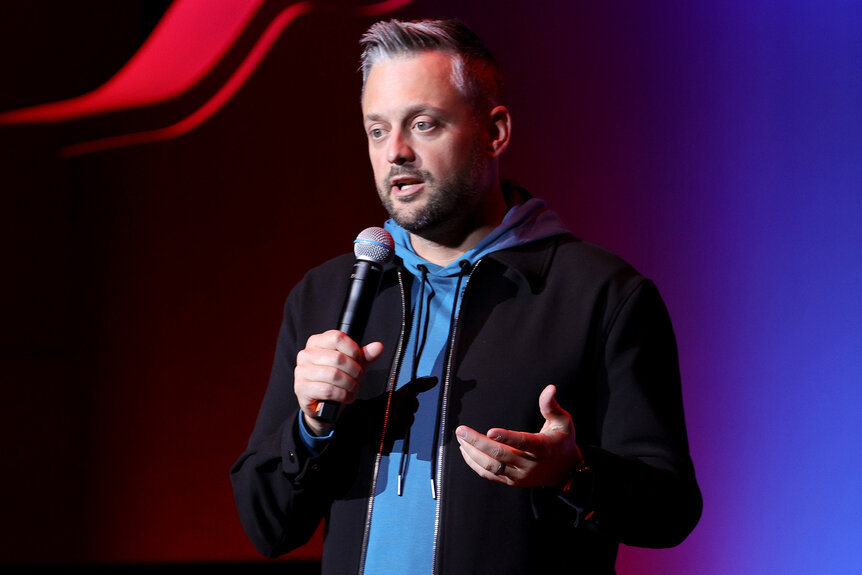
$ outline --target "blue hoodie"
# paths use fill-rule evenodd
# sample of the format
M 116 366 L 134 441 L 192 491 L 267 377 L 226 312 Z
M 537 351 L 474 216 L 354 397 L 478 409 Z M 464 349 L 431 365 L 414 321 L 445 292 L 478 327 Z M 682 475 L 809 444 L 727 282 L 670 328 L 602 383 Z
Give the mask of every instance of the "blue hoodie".
M 444 267 L 428 262 L 417 255 L 412 247 L 409 233 L 391 220 L 384 224 L 395 240 L 396 252 L 409 272 L 415 276 L 410 297 L 411 307 L 411 326 L 404 345 L 404 356 L 396 382 L 396 398 L 393 402 L 391 419 L 398 422 L 396 409 L 413 409 L 412 397 L 419 399 L 412 425 L 394 426 L 390 431 L 396 438 L 389 452 L 383 454 L 375 492 L 369 541 L 364 572 L 377 575 L 430 572 L 432 567 L 434 526 L 436 510 L 436 454 L 443 439 L 438 436 L 440 390 L 451 325 L 456 317 L 467 275 L 480 259 L 490 253 L 567 232 L 564 225 L 542 200 L 531 198 L 510 209 L 499 226 L 459 259 Z

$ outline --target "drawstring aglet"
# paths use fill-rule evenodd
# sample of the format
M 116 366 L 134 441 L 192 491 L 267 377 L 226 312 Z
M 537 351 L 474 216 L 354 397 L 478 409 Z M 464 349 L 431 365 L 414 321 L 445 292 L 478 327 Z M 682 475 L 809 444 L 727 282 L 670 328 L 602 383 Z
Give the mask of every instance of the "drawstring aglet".
M 402 497 L 403 493 L 403 478 L 402 474 L 399 473 L 397 477 L 397 495 Z
M 432 477 L 430 481 L 431 485 L 431 489 L 432 499 L 436 500 L 437 498 L 436 483 L 435 481 Z

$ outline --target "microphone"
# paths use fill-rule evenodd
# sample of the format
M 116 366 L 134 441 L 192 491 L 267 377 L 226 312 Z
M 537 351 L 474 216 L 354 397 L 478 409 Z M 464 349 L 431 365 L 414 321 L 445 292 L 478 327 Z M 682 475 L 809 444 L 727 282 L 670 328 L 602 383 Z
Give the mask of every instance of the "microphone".
M 383 270 L 383 265 L 391 260 L 394 254 L 394 242 L 390 234 L 381 227 L 369 227 L 362 231 L 354 241 L 354 254 L 356 258 L 350 278 L 350 282 L 338 323 L 338 329 L 360 345 L 368 320 L 373 302 L 379 288 Z M 326 423 L 334 422 L 340 409 L 340 403 L 332 401 L 320 401 L 316 409 L 315 418 Z

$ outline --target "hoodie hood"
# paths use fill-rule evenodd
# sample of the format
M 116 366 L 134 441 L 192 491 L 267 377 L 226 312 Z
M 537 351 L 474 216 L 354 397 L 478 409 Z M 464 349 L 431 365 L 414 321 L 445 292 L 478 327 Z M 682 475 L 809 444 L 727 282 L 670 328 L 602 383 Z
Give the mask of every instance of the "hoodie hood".
M 428 262 L 415 253 L 411 242 L 410 234 L 391 219 L 385 222 L 384 227 L 394 238 L 396 255 L 401 258 L 406 268 L 417 277 L 421 275 L 419 265 L 424 266 L 429 274 L 440 276 L 455 276 L 462 272 L 462 261 L 469 261 L 470 267 L 487 254 L 504 249 L 522 245 L 551 236 L 570 233 L 556 213 L 548 208 L 543 200 L 531 197 L 522 202 L 511 207 L 499 225 L 460 258 L 444 267 Z

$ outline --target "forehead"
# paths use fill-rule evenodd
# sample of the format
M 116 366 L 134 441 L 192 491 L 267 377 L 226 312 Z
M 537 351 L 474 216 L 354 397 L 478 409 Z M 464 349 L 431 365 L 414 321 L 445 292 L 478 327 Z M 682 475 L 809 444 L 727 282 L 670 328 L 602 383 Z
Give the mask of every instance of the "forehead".
M 413 55 L 397 56 L 381 60 L 371 68 L 366 81 L 362 102 L 363 111 L 366 115 L 392 112 L 401 107 L 414 107 L 418 105 L 425 105 L 443 109 L 465 105 L 465 99 L 454 84 L 453 59 L 449 54 L 431 51 Z

